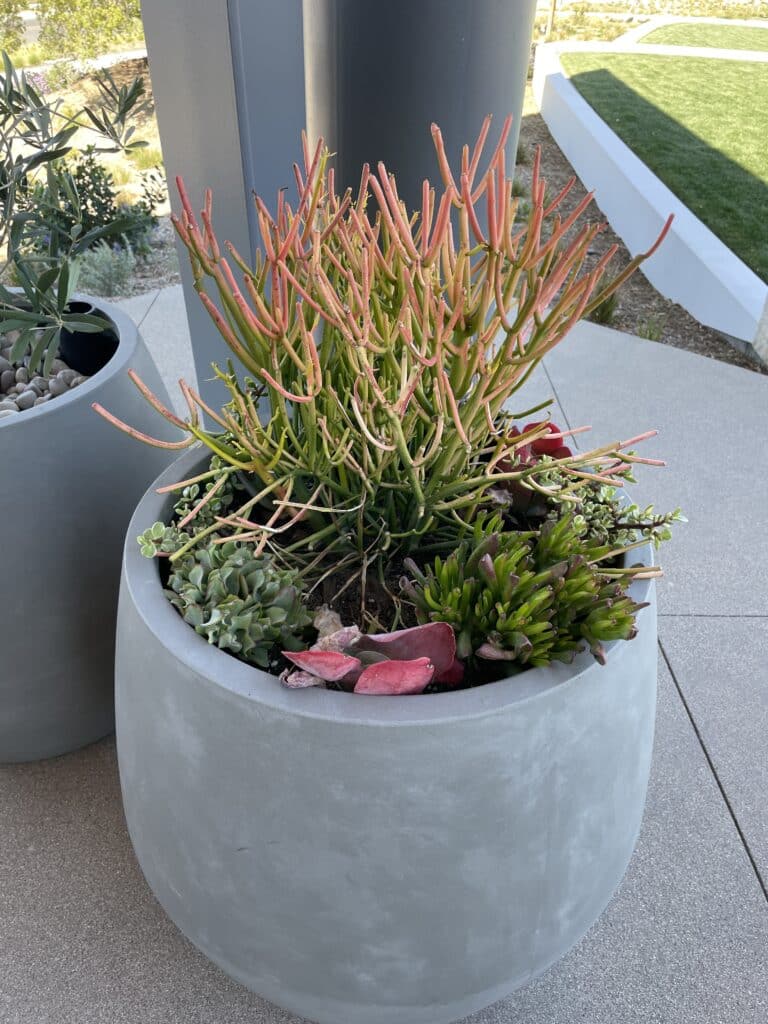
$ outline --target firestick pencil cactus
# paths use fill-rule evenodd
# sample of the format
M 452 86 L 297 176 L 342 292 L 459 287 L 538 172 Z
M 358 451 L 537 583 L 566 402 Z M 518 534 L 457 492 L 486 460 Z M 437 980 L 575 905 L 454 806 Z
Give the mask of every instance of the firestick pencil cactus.
M 385 164 L 363 168 L 359 188 L 338 195 L 328 153 L 321 139 L 313 150 L 303 136 L 303 164 L 293 166 L 298 194 L 293 206 L 281 190 L 273 214 L 259 196 L 255 200 L 261 243 L 253 266 L 214 233 L 211 191 L 197 216 L 181 179 L 177 180 L 183 211 L 173 222 L 190 258 L 196 290 L 232 355 L 225 367 L 213 366 L 230 395 L 224 409 L 214 411 L 183 381 L 179 383 L 189 411 L 185 419 L 172 413 L 131 373 L 140 393 L 184 435 L 172 443 L 141 434 L 98 405 L 96 410 L 123 430 L 152 445 L 179 450 L 201 441 L 211 452 L 209 469 L 168 489 L 182 493 L 174 523 L 153 525 L 141 539 L 144 551 L 164 555 L 176 566 L 199 545 L 248 544 L 257 559 L 268 555 L 287 571 L 298 572 L 307 591 L 357 594 L 360 626 L 386 630 L 405 622 L 397 582 L 406 556 L 451 556 L 503 491 L 509 504 L 531 493 L 562 517 L 579 510 L 587 494 L 622 487 L 633 463 L 662 464 L 636 455 L 633 447 L 655 431 L 580 453 L 567 444 L 571 436 L 589 428 L 560 430 L 544 417 L 519 428 L 514 421 L 546 407 L 510 412 L 509 401 L 574 324 L 604 302 L 659 247 L 670 222 L 647 251 L 605 277 L 615 246 L 594 263 L 589 249 L 602 225 L 582 220 L 592 197 L 586 197 L 566 215 L 561 211 L 572 182 L 551 200 L 534 160 L 530 202 L 522 209 L 504 163 L 510 120 L 505 121 L 484 170 L 480 170 L 491 126 L 487 117 L 474 147 L 464 146 L 458 168 L 451 169 L 439 127 L 431 127 L 442 180 L 436 186 L 424 181 L 420 209 L 408 211 Z M 392 603 L 385 622 L 369 611 L 366 592 L 372 585 Z M 624 584 L 639 570 L 624 567 Z
M 187 385 L 181 385 L 191 411 L 185 422 L 146 395 L 166 418 L 189 435 L 173 447 L 204 441 L 228 468 L 254 477 L 261 491 L 228 521 L 262 549 L 289 524 L 305 521 L 305 560 L 312 561 L 321 540 L 329 559 L 361 566 L 415 547 L 426 533 L 455 535 L 455 518 L 471 518 L 491 483 L 515 477 L 536 488 L 536 465 L 499 472 L 498 461 L 547 432 L 546 422 L 524 436 L 512 436 L 503 408 L 539 362 L 578 321 L 616 289 L 659 244 L 667 227 L 651 248 L 599 288 L 613 248 L 588 271 L 582 269 L 599 224 L 574 228 L 590 201 L 587 197 L 565 218 L 557 212 L 569 188 L 547 203 L 537 158 L 534 165 L 530 212 L 521 224 L 505 164 L 506 120 L 485 172 L 478 173 L 491 122 L 487 119 L 472 150 L 465 146 L 457 175 L 449 167 L 440 130 L 432 129 L 442 177 L 439 189 L 424 183 L 421 209 L 411 216 L 398 196 L 395 180 L 381 163 L 375 173 L 365 166 L 357 195 L 338 195 L 322 142 L 311 152 L 304 137 L 304 168 L 294 167 L 299 198 L 294 209 L 281 192 L 274 218 L 260 198 L 255 199 L 262 246 L 253 268 L 227 243 L 220 245 L 214 233 L 210 191 L 198 222 L 181 180 L 182 215 L 173 222 L 190 255 L 198 294 L 246 374 L 241 381 L 232 369 L 218 370 L 232 397 L 224 411 L 214 413 Z M 560 460 L 573 484 L 590 475 L 606 479 L 638 457 L 626 452 L 640 437 Z M 214 435 L 200 424 L 201 409 L 222 429 Z M 258 399 L 267 397 L 270 412 L 264 422 Z M 272 510 L 266 521 L 261 513 L 266 502 Z M 214 286 L 219 306 L 205 289 Z

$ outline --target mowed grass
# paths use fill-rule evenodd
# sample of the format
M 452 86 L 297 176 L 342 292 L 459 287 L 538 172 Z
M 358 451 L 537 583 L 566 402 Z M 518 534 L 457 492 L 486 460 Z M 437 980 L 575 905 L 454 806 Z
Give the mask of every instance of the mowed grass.
M 641 38 L 640 42 L 645 43 L 700 47 L 739 50 L 768 51 L 768 25 L 764 28 L 738 25 L 723 25 L 684 23 L 677 23 L 657 28 Z
M 768 282 L 768 64 L 709 59 L 625 54 L 564 53 L 561 60 L 575 87 L 617 134 L 670 189 L 689 208 L 762 279 Z

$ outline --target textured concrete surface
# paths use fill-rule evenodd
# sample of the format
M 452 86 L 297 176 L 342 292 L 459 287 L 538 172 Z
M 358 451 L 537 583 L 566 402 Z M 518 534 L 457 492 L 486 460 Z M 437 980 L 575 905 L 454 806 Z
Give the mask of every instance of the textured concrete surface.
M 532 985 L 464 1022 L 474 1024 L 763 1024 L 768 1017 L 768 907 L 759 872 L 766 878 L 766 650 L 765 519 L 768 509 L 765 475 L 760 469 L 768 423 L 768 381 L 755 374 L 591 325 L 581 325 L 567 343 L 547 359 L 547 369 L 572 426 L 591 421 L 596 440 L 658 427 L 662 436 L 645 446 L 649 454 L 664 454 L 671 468 L 643 473 L 640 491 L 661 507 L 682 504 L 691 520 L 661 552 L 668 578 L 659 585 L 661 641 L 687 708 L 662 661 L 655 758 L 643 832 L 624 884 L 598 924 L 569 956 Z M 7 1024 L 298 1024 L 297 1019 L 250 994 L 211 965 L 184 940 L 155 903 L 138 869 L 124 826 L 111 739 L 70 756 L 40 764 L 0 769 L 0 1022 Z M 166 314 L 144 324 L 144 335 L 170 385 L 190 362 L 179 289 L 163 292 Z M 545 381 L 533 384 L 545 396 Z
M 696 618 L 665 616 L 659 622 L 660 639 L 665 653 L 673 668 L 676 680 L 693 717 L 724 790 L 763 878 L 768 880 L 768 634 L 768 618 Z
M 765 445 L 768 434 L 768 377 L 592 324 L 579 323 L 568 340 L 546 358 L 546 369 L 572 427 L 591 423 L 594 431 L 578 438 L 584 448 L 593 436 L 595 444 L 633 436 L 654 427 L 660 434 L 638 446 L 638 454 L 666 460 L 666 468 L 638 467 L 636 498 L 665 510 L 680 505 L 690 521 L 676 529 L 674 541 L 659 552 L 667 577 L 659 589 L 659 612 L 692 615 L 768 615 L 768 589 L 766 581 L 768 518 L 768 475 L 765 471 Z
M 137 324 L 148 348 L 159 368 L 175 411 L 181 415 L 186 415 L 187 408 L 178 386 L 179 379 L 183 378 L 190 386 L 197 388 L 198 382 L 189 334 L 188 321 L 181 284 L 150 293 L 146 296 L 136 296 L 117 303 Z M 210 376 L 207 367 L 201 376 Z

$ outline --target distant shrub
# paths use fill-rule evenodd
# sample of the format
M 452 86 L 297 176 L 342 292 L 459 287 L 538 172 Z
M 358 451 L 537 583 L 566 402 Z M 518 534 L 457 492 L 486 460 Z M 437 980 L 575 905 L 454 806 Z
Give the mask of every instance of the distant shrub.
M 80 289 L 91 294 L 110 297 L 124 295 L 127 291 L 136 269 L 136 258 L 128 242 L 110 244 L 102 239 L 79 258 L 80 275 L 79 280 Z
M 163 159 L 162 152 L 156 147 L 149 146 L 133 150 L 130 154 L 130 158 L 135 167 L 141 170 L 149 170 L 163 166 Z
M 0 36 L 4 50 L 13 51 L 21 46 L 24 33 L 24 27 L 20 12 L 27 6 L 23 0 L 0 0 Z
M 98 56 L 120 41 L 141 37 L 142 31 L 139 0 L 37 0 L 36 8 L 41 27 L 40 42 L 49 57 L 70 56 L 81 58 Z
M 599 304 L 588 318 L 592 322 L 609 327 L 613 322 L 619 305 L 619 292 L 614 292 Z
M 650 317 L 641 321 L 637 326 L 635 330 L 636 335 L 647 340 L 656 341 L 660 341 L 662 337 L 665 324 L 665 317 Z
M 40 220 L 48 228 L 43 238 L 46 248 L 56 250 L 55 242 L 51 247 L 51 238 L 65 239 L 75 224 L 81 224 L 83 235 L 94 229 L 109 229 L 105 237 L 108 242 L 117 242 L 123 238 L 127 240 L 134 251 L 143 255 L 148 248 L 148 235 L 157 222 L 155 211 L 166 195 L 164 178 L 158 173 L 144 174 L 141 182 L 142 196 L 138 201 L 130 204 L 120 202 L 118 185 L 111 170 L 98 159 L 94 150 L 90 148 L 82 153 L 68 166 L 77 197 L 63 195 L 51 196 L 49 183 L 39 182 L 34 186 L 28 199 L 28 205 L 36 209 Z

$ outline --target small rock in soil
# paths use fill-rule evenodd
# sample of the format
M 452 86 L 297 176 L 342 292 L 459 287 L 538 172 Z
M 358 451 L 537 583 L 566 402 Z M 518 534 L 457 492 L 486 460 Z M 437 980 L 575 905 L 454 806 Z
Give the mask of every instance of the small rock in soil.
M 24 411 L 30 408 L 34 405 L 36 397 L 38 397 L 34 391 L 30 389 L 17 396 L 16 405 L 20 411 Z
M 41 376 L 34 376 L 31 382 L 31 385 L 37 388 L 42 393 L 46 391 L 48 387 L 48 380 Z
M 50 379 L 48 389 L 50 395 L 56 397 L 64 394 L 68 389 L 67 383 L 59 377 Z
M 50 394 L 46 394 L 35 399 L 34 406 L 37 406 L 45 403 L 50 400 L 51 396 Z
M 22 383 L 26 384 L 29 380 L 29 374 L 28 370 L 24 367 L 20 367 L 16 370 L 15 377 L 17 383 Z
M 0 400 L 0 411 L 18 411 L 15 401 L 7 398 Z
M 5 370 L 0 374 L 0 393 L 6 393 L 15 383 L 15 373 L 13 369 Z
M 57 379 L 63 382 L 68 387 L 72 385 L 78 375 L 76 371 L 70 368 L 66 368 L 57 374 Z
M 60 359 L 54 359 L 52 363 L 51 370 L 51 374 L 55 375 L 61 372 L 69 369 L 68 365 Z
M 0 419 L 7 418 L 18 414 L 18 409 L 14 408 L 13 410 L 9 409 L 0 409 Z
M 0 373 L 5 372 L 11 369 L 11 365 L 10 361 L 3 356 L 0 356 Z

